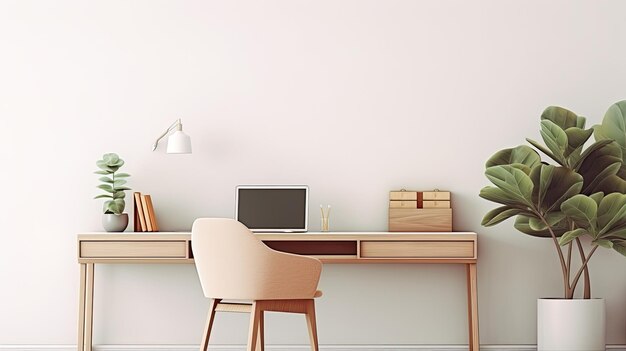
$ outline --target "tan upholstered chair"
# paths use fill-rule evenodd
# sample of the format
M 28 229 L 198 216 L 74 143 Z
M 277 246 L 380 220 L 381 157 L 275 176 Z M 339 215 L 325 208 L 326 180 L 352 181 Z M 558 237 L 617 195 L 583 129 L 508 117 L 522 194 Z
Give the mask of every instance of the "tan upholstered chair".
M 212 299 L 200 351 L 207 350 L 212 326 L 216 312 L 246 312 L 251 314 L 247 351 L 264 350 L 264 311 L 299 313 L 305 314 L 313 351 L 318 351 L 314 298 L 322 295 L 317 289 L 322 266 L 320 261 L 315 258 L 279 252 L 269 248 L 246 227 L 233 219 L 213 218 L 201 218 L 194 222 L 192 230 L 192 249 L 201 284 L 206 297 Z M 222 300 L 245 300 L 251 302 L 222 302 Z

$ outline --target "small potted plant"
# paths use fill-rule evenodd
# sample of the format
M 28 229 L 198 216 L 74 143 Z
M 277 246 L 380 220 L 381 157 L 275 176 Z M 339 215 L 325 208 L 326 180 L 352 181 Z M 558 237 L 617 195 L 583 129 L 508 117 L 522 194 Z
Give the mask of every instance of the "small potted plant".
M 107 193 L 96 196 L 95 199 L 104 198 L 108 200 L 104 201 L 102 222 L 104 229 L 108 232 L 121 232 L 125 230 L 128 224 L 128 214 L 124 213 L 125 205 L 125 190 L 130 190 L 130 187 L 123 186 L 127 183 L 127 179 L 130 175 L 126 173 L 118 173 L 118 170 L 124 165 L 124 161 L 115 153 L 108 153 L 103 155 L 102 159 L 97 161 L 96 165 L 101 169 L 95 172 L 95 173 L 103 176 L 98 179 L 103 183 L 96 187 L 105 191 Z
M 585 130 L 585 118 L 561 107 L 548 107 L 541 116 L 541 134 L 545 146 L 533 140 L 526 139 L 537 150 L 525 145 L 496 152 L 486 163 L 485 175 L 493 184 L 482 189 L 479 196 L 502 205 L 485 215 L 481 225 L 492 226 L 512 217 L 516 217 L 514 227 L 522 233 L 546 239 L 554 246 L 563 278 L 563 297 L 538 299 L 537 341 L 539 350 L 605 350 L 605 304 L 603 299 L 591 299 L 591 284 L 588 263 L 599 248 L 613 249 L 626 257 L 626 100 L 611 105 L 600 125 Z M 583 299 L 574 299 L 579 281 L 584 281 Z M 537 149 L 556 164 L 549 164 L 543 161 Z M 593 134 L 596 141 L 585 148 L 585 144 Z M 573 256 L 579 256 L 579 260 L 572 260 Z M 576 267 L 575 261 L 582 262 Z

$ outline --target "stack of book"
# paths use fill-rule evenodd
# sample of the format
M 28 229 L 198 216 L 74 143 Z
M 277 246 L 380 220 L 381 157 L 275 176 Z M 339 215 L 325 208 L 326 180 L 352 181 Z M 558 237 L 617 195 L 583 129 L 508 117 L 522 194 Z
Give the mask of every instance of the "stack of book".
M 150 195 L 143 195 L 139 192 L 134 192 L 134 232 L 158 232 L 159 230 L 153 206 L 152 201 Z

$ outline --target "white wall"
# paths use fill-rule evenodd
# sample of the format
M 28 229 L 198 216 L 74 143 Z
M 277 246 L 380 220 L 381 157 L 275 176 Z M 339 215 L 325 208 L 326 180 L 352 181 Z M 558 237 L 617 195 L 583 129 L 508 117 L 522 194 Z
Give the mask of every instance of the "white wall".
M 521 144 L 526 136 L 538 138 L 538 118 L 544 107 L 555 103 L 570 108 L 597 123 L 610 104 L 626 97 L 626 32 L 624 22 L 625 1 L 329 1 L 0 1 L 0 6 L 0 159 L 1 165 L 0 344 L 75 344 L 78 279 L 75 241 L 77 232 L 99 230 L 101 202 L 90 199 L 98 193 L 94 162 L 105 152 L 117 152 L 126 160 L 133 190 L 152 193 L 163 230 L 188 230 L 197 216 L 233 216 L 235 185 L 250 183 L 302 183 L 310 185 L 312 230 L 318 229 L 316 204 L 333 204 L 332 230 L 386 230 L 388 190 L 401 188 L 448 189 L 454 192 L 455 229 L 480 232 L 479 295 L 482 344 L 531 344 L 535 342 L 535 298 L 561 294 L 558 262 L 550 243 L 518 234 L 509 222 L 492 229 L 481 228 L 480 219 L 493 205 L 477 197 L 484 184 L 483 163 L 496 149 Z M 325 344 L 466 343 L 464 268 L 460 267 L 392 265 L 352 266 L 325 266 L 321 286 L 326 295 L 318 303 L 320 341 Z M 207 306 L 192 266 L 97 266 L 95 343 L 198 344 Z M 593 258 L 594 295 L 608 299 L 608 343 L 626 345 L 626 259 L 608 250 Z M 154 138 L 177 117 L 182 117 L 187 133 L 193 137 L 194 154 L 179 156 L 149 151 Z M 306 343 L 304 321 L 297 317 L 270 316 L 267 343 Z M 214 342 L 240 344 L 246 340 L 246 316 L 225 316 L 218 319 Z

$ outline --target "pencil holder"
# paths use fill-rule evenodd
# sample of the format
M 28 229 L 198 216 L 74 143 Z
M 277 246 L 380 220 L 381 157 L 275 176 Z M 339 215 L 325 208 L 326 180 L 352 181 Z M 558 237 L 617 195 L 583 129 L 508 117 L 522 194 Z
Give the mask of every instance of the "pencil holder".
M 321 217 L 321 225 L 320 227 L 322 232 L 328 232 L 329 230 L 329 216 L 331 207 L 329 204 L 325 209 L 323 205 L 320 205 Z

